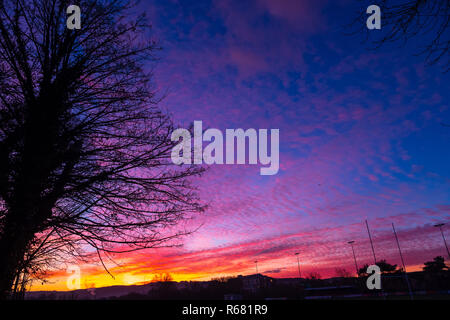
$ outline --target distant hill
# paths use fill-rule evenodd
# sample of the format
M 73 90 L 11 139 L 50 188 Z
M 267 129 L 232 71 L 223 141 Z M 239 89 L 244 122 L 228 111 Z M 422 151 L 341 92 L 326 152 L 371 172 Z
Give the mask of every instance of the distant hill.
M 26 293 L 25 298 L 30 300 L 35 299 L 67 300 L 76 300 L 107 299 L 117 297 L 119 297 L 133 293 L 142 294 L 146 294 L 155 288 L 155 283 L 150 283 L 141 285 L 119 286 L 114 286 L 97 288 L 83 289 L 71 291 L 32 291 Z

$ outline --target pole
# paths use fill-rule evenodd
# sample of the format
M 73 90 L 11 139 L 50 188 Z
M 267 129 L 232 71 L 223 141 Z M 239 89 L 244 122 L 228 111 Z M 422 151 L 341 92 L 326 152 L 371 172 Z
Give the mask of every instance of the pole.
M 253 261 L 255 262 L 256 272 L 256 284 L 258 291 L 260 288 L 260 282 L 258 272 L 258 264 L 257 266 L 258 261 L 257 260 Z
M 439 223 L 441 224 L 436 224 L 435 227 L 439 227 L 441 233 L 446 249 L 449 260 L 450 258 L 450 254 L 449 249 L 447 245 L 446 240 L 444 236 L 443 230 L 442 229 L 442 225 L 443 227 L 444 223 Z
M 359 272 L 357 264 L 356 257 L 353 245 L 354 241 L 350 241 L 348 242 L 351 246 L 354 259 L 355 266 L 356 272 L 357 277 L 359 277 Z
M 298 269 L 299 279 L 301 279 L 300 265 L 299 262 L 299 253 L 295 253 L 296 257 L 297 255 Z
M 365 220 L 366 225 L 370 241 L 373 254 L 374 260 L 374 265 L 376 265 L 376 257 L 373 244 L 371 235 L 369 227 L 368 222 L 369 221 Z
M 411 288 L 411 287 L 407 273 L 406 266 L 404 262 L 403 256 L 401 250 L 399 242 L 395 228 L 394 223 L 392 223 L 392 226 L 395 237 L 399 251 L 400 256 L 404 271 L 405 279 L 407 284 L 410 297 L 411 300 L 414 300 L 413 295 Z
M 374 265 L 376 265 L 376 257 L 374 248 L 370 231 L 367 219 L 365 221 L 369 237 L 373 254 L 374 260 Z M 386 300 L 386 296 L 383 289 L 381 289 L 382 294 L 383 296 L 383 300 Z
M 438 228 L 440 229 L 443 240 L 447 251 L 448 258 L 450 259 L 450 254 L 449 249 L 447 245 L 446 240 L 444 236 L 444 234 L 442 230 L 442 227 Z

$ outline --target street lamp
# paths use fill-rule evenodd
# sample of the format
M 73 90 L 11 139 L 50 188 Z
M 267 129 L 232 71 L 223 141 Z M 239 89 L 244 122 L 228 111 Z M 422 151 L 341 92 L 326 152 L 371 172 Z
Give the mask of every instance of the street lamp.
M 444 234 L 442 230 L 442 226 L 446 225 L 444 224 L 446 223 L 442 223 L 438 224 L 435 224 L 434 227 L 438 227 L 439 228 L 445 245 L 447 252 L 448 257 L 450 260 L 450 254 L 449 249 L 447 245 L 446 240 L 444 236 Z
M 354 241 L 348 241 L 348 244 L 350 244 L 352 249 L 354 260 L 356 272 L 357 276 L 359 276 L 358 268 L 357 264 L 356 257 L 353 245 L 356 242 Z
M 300 265 L 299 262 L 299 253 L 298 252 L 296 253 L 295 254 L 297 258 L 298 268 L 299 279 L 301 279 Z
M 258 275 L 258 264 L 257 266 L 258 261 L 256 260 L 253 262 L 255 263 L 256 271 L 256 275 Z

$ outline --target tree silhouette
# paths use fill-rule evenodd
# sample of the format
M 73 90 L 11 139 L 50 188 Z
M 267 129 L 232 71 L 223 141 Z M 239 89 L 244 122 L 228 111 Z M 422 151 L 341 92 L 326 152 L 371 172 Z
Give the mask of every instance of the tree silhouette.
M 356 26 L 356 33 L 361 33 L 365 35 L 367 39 L 373 39 L 375 47 L 379 47 L 387 43 L 397 43 L 402 42 L 415 41 L 419 47 L 415 53 L 424 55 L 427 63 L 431 65 L 436 64 L 440 64 L 445 72 L 448 72 L 450 68 L 449 50 L 450 46 L 450 1 L 420 0 L 381 0 L 376 3 L 371 1 L 363 0 L 361 8 L 358 15 L 351 25 L 352 30 Z M 370 4 L 377 4 L 381 10 L 381 31 L 374 32 L 366 28 L 366 20 L 368 16 L 365 9 Z
M 151 39 L 145 17 L 133 14 L 134 4 L 119 0 L 104 1 L 92 0 L 75 1 L 82 9 L 82 30 L 67 30 L 66 25 L 66 8 L 73 3 L 63 0 L 0 0 L 0 299 L 6 297 L 13 288 L 28 280 L 30 274 L 38 274 L 52 261 L 63 261 L 72 256 L 83 256 L 82 246 L 95 249 L 84 253 L 97 255 L 103 265 L 103 257 L 115 253 L 176 244 L 172 240 L 189 232 L 178 223 L 203 209 L 188 178 L 201 173 L 202 168 L 191 166 L 173 166 L 169 154 L 175 143 L 169 139 L 174 127 L 170 117 L 159 110 L 152 78 L 151 67 L 158 47 Z
M 320 280 L 321 278 L 321 277 L 320 273 L 313 271 L 315 272 L 311 272 L 307 275 L 306 279 L 313 280 Z
M 436 273 L 441 272 L 447 270 L 449 270 L 449 268 L 445 263 L 445 261 L 443 257 L 441 256 L 437 256 L 431 261 L 425 262 L 424 265 L 423 269 L 425 272 Z
M 352 276 L 352 275 L 348 270 L 344 268 L 341 268 L 337 267 L 339 268 L 335 268 L 335 273 L 337 277 L 348 278 Z
M 394 265 L 391 264 L 386 262 L 386 260 L 382 259 L 384 260 L 377 261 L 376 264 L 379 267 L 382 274 L 383 274 L 395 273 L 403 271 L 400 269 L 398 269 L 396 264 Z M 358 274 L 361 276 L 367 276 L 367 269 L 369 266 L 370 265 L 366 264 L 361 268 L 359 269 Z
M 172 282 L 173 280 L 173 278 L 170 273 L 161 273 L 159 274 L 155 274 L 151 282 Z

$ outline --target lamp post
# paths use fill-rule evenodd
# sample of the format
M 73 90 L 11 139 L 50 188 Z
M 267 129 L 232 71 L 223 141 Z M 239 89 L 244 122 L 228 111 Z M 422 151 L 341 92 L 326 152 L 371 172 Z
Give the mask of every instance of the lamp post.
M 357 277 L 359 277 L 359 272 L 357 264 L 356 257 L 353 245 L 355 241 L 348 241 L 348 244 L 352 245 L 351 246 L 354 259 L 355 266 Z
M 434 227 L 438 227 L 439 228 L 445 245 L 448 257 L 450 260 L 450 254 L 449 249 L 447 245 L 446 240 L 444 236 L 444 234 L 442 230 L 442 226 L 446 225 L 444 224 L 446 223 L 442 223 L 434 225 Z
M 295 254 L 297 258 L 298 268 L 299 279 L 301 279 L 300 265 L 299 262 L 299 253 L 298 252 L 296 253 Z
M 254 261 L 256 270 L 256 276 L 258 273 L 258 264 L 257 266 L 258 261 L 256 260 Z

